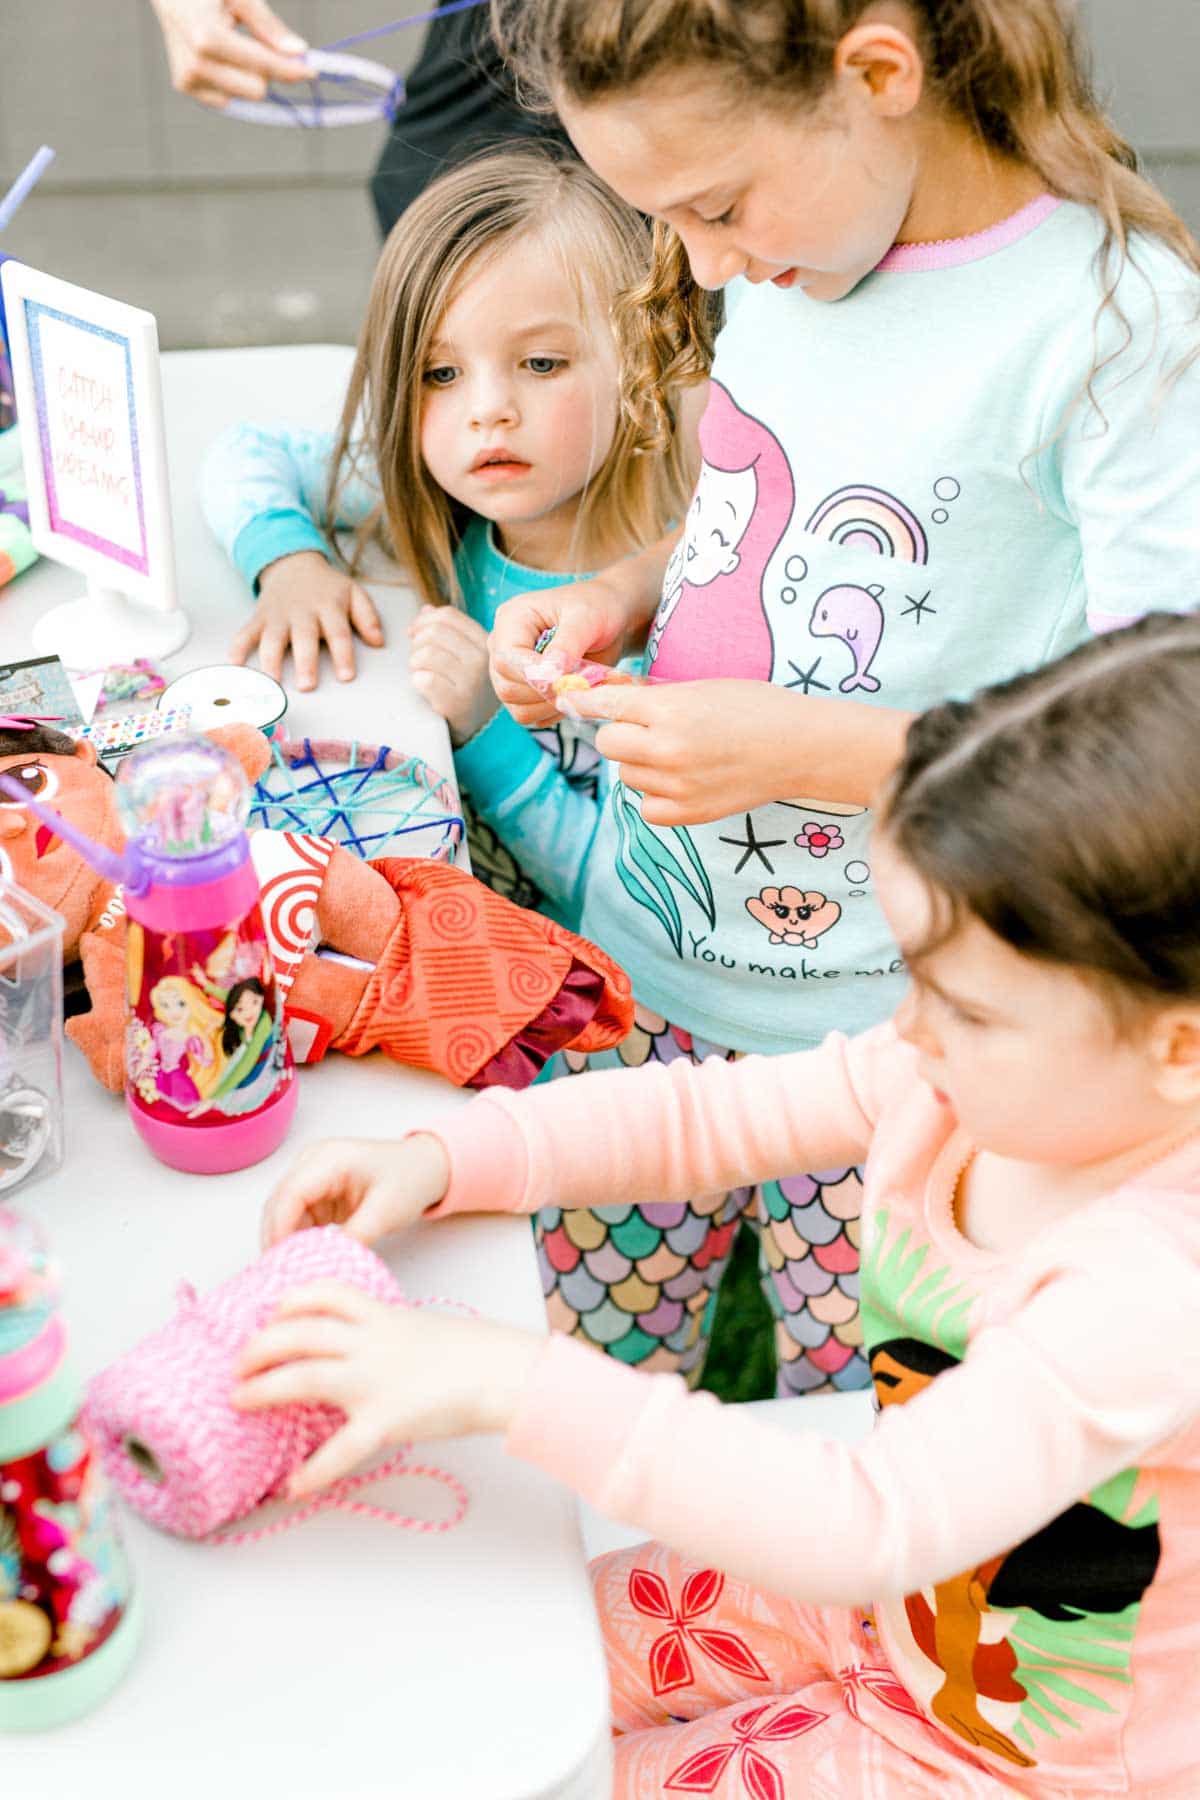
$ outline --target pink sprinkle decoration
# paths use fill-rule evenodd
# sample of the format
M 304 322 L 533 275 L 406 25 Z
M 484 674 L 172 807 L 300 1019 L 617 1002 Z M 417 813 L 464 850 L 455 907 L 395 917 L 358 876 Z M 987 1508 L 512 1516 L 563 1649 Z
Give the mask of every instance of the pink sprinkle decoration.
M 112 1483 L 125 1500 L 153 1524 L 184 1537 L 202 1538 L 253 1511 L 263 1500 L 282 1491 L 293 1471 L 345 1421 L 339 1409 L 304 1402 L 253 1413 L 236 1411 L 230 1403 L 236 1360 L 247 1341 L 268 1322 L 285 1292 L 326 1278 L 347 1282 L 386 1304 L 409 1304 L 381 1259 L 338 1227 L 330 1226 L 295 1233 L 203 1298 L 183 1283 L 175 1318 L 97 1376 L 90 1385 L 85 1415 Z M 445 1531 L 460 1523 L 468 1504 L 464 1488 L 446 1472 L 409 1463 L 406 1445 L 379 1468 L 346 1478 L 275 1523 L 217 1541 L 251 1541 L 293 1524 L 330 1505 L 425 1531 Z M 367 1483 L 396 1472 L 431 1475 L 454 1493 L 457 1508 L 451 1518 L 435 1521 L 406 1517 L 350 1498 Z

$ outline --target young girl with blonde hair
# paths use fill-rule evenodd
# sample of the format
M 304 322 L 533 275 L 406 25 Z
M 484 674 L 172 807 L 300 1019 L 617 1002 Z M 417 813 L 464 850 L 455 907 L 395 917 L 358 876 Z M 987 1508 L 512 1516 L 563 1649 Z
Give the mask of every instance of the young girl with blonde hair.
M 595 1075 L 518 1095 L 496 1089 L 397 1144 L 345 1140 L 307 1150 L 267 1205 L 265 1241 L 332 1219 L 367 1242 L 432 1214 L 660 1200 L 766 1179 L 773 1167 L 865 1162 L 862 1312 L 880 1419 L 854 1449 L 812 1430 L 789 1431 L 553 1336 L 376 1303 L 334 1283 L 294 1292 L 243 1356 L 237 1405 L 329 1403 L 347 1422 L 292 1483 L 305 1494 L 387 1443 L 483 1430 L 652 1539 L 592 1565 L 611 1681 L 617 1800 L 680 1794 L 979 1800 L 1109 1795 L 1191 1800 L 1200 1763 L 1200 842 L 1200 621 L 1159 616 L 1087 644 L 1059 663 L 918 719 L 882 808 L 873 858 L 884 907 L 912 974 L 894 1022 L 790 1056 Z
M 641 1027 L 606 1063 L 780 1052 L 875 1023 L 894 1008 L 906 977 L 877 892 L 866 807 L 896 758 L 911 712 L 1045 661 L 1149 609 L 1190 609 L 1200 596 L 1200 252 L 1092 97 L 1069 6 L 1053 0 L 495 0 L 527 96 L 551 101 L 584 159 L 628 202 L 657 219 L 657 270 L 629 307 L 631 399 L 651 443 L 671 428 L 656 402 L 664 384 L 712 370 L 701 472 L 682 535 L 578 588 L 533 592 L 502 607 L 492 636 L 495 687 L 522 723 L 539 724 L 547 709 L 515 673 L 549 626 L 559 651 L 610 658 L 647 643 L 658 683 L 572 695 L 578 713 L 606 721 L 596 739 L 614 774 L 590 860 L 583 929 L 630 971 Z M 758 1190 L 545 1221 L 543 1271 L 554 1321 L 633 1363 L 695 1371 L 703 1358 L 715 1289 L 741 1222 L 754 1226 L 786 1391 L 866 1383 L 857 1301 L 857 1173 L 842 1165 L 780 1170 Z M 712 348 L 718 288 L 728 317 Z
M 659 452 L 635 454 L 636 428 L 621 402 L 622 370 L 611 316 L 619 292 L 645 279 L 651 257 L 648 227 L 579 162 L 528 145 L 480 157 L 437 179 L 393 227 L 379 264 L 337 434 L 239 426 L 218 440 L 205 464 L 204 505 L 212 526 L 259 597 L 254 613 L 232 648 L 239 661 L 257 644 L 263 665 L 278 676 L 290 641 L 300 687 L 313 686 L 322 638 L 342 679 L 353 676 L 352 627 L 370 644 L 382 643 L 381 621 L 358 578 L 373 544 L 398 560 L 426 603 L 412 630 L 411 668 L 415 684 L 450 726 L 459 782 L 474 808 L 470 845 L 475 872 L 527 905 L 544 895 L 550 912 L 571 917 L 596 816 L 597 760 L 572 732 L 558 729 L 534 739 L 499 709 L 487 672 L 486 633 L 504 598 L 538 585 L 560 586 L 655 540 L 684 509 L 689 484 L 681 440 Z M 336 533 L 354 534 L 344 562 Z
M 157 1089 L 161 1096 L 184 1110 L 210 1096 L 220 1077 L 226 1059 L 220 1042 L 224 1014 L 192 982 L 182 976 L 164 975 L 151 990 L 150 1001 L 155 1020 L 151 1030 L 158 1058 Z

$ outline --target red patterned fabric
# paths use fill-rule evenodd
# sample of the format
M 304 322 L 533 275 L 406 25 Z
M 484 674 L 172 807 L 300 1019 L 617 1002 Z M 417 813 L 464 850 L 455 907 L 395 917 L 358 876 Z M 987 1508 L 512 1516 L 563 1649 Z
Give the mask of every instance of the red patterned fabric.
M 503 1056 L 507 1071 L 535 1073 L 534 1058 L 514 1058 L 510 1046 L 531 1027 L 540 1060 L 567 1046 L 585 1052 L 612 1047 L 626 1037 L 633 1020 L 630 981 L 622 969 L 595 946 L 539 914 L 516 907 L 457 868 L 424 860 L 387 858 L 372 863 L 399 895 L 402 917 L 371 975 L 354 1018 L 332 1047 L 354 1056 L 378 1047 L 399 1061 L 443 1073 L 458 1085 L 484 1085 L 491 1060 Z M 565 981 L 582 966 L 603 978 L 594 1004 L 580 1008 L 577 984 L 572 1004 L 554 1011 Z

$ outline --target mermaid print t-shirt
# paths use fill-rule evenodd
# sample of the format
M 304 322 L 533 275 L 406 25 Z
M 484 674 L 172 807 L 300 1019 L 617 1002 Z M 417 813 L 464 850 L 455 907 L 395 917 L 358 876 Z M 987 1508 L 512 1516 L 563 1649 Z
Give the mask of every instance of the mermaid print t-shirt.
M 723 676 L 772 682 L 795 694 L 915 711 L 1051 660 L 1088 636 L 1155 609 L 1184 610 L 1200 595 L 1200 369 L 1167 379 L 1199 340 L 1200 282 L 1163 247 L 1138 241 L 1116 295 L 1133 340 L 1111 307 L 1097 321 L 1099 221 L 1089 209 L 1042 197 L 994 230 L 945 244 L 900 246 L 843 302 L 813 303 L 802 290 L 735 284 L 700 433 L 703 463 L 681 540 L 669 562 L 647 652 L 653 678 L 684 682 Z M 831 1027 L 858 1031 L 890 1013 L 903 989 L 904 969 L 874 894 L 868 810 L 803 792 L 718 822 L 673 829 L 648 825 L 637 792 L 615 779 L 591 854 L 582 929 L 627 966 L 640 1000 L 682 1027 L 733 1049 L 775 1051 L 819 1041 Z M 1105 363 L 1092 384 L 1099 410 L 1083 397 L 1094 361 Z

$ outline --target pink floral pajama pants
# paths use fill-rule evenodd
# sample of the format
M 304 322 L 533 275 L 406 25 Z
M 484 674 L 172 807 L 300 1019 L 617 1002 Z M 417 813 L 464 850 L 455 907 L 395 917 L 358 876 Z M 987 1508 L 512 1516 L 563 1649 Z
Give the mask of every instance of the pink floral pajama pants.
M 609 1667 L 615 1763 L 614 1800 L 661 1800 L 672 1795 L 714 1795 L 719 1800 L 969 1800 L 996 1800 L 1013 1789 L 973 1761 L 923 1716 L 889 1667 L 867 1613 L 859 1609 L 805 1607 L 688 1563 L 662 1545 L 644 1544 L 596 1559 L 590 1569 Z
M 778 1391 L 782 1396 L 869 1387 L 859 1316 L 858 1283 L 861 1184 L 857 1169 L 783 1174 L 772 1182 L 669 1204 L 617 1205 L 570 1213 L 547 1207 L 535 1221 L 539 1259 L 550 1324 L 646 1371 L 673 1371 L 699 1381 L 712 1330 L 718 1292 L 739 1229 L 745 1224 L 758 1235 L 761 1285 L 775 1323 Z M 695 1064 L 711 1055 L 731 1059 L 738 1053 L 698 1038 L 638 1005 L 632 1033 L 617 1049 L 582 1057 L 568 1052 L 550 1065 L 553 1076 L 687 1058 Z

